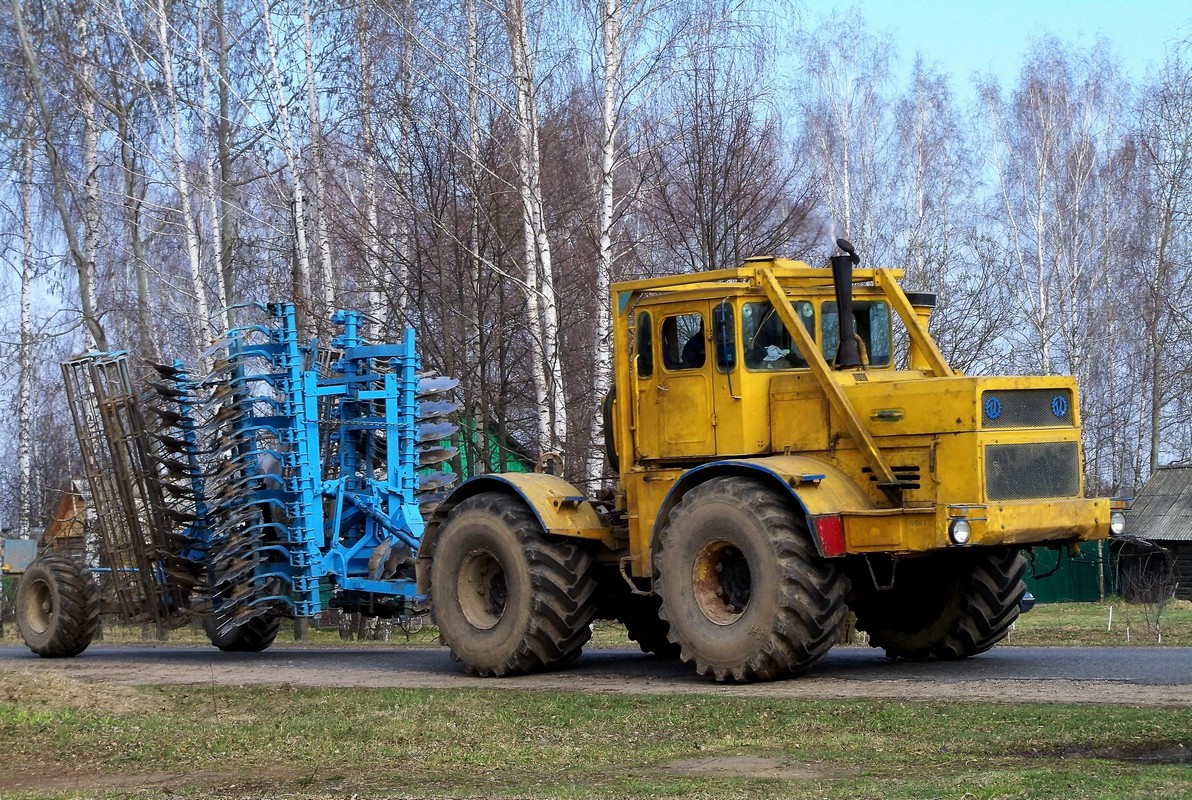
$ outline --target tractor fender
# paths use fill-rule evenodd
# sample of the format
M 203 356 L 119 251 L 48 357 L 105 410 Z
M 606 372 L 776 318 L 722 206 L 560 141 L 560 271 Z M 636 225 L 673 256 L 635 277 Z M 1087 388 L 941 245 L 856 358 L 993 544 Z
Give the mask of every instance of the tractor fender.
M 715 461 L 692 469 L 682 475 L 671 488 L 661 506 L 655 520 L 654 531 L 660 531 L 669 519 L 670 513 L 688 491 L 710 479 L 727 476 L 749 477 L 788 495 L 805 518 L 810 533 L 821 556 L 831 557 L 843 554 L 843 529 L 840 542 L 824 542 L 815 521 L 817 517 L 872 510 L 876 507 L 863 489 L 844 473 L 824 460 L 809 456 L 795 455 L 781 455 L 749 459 Z
M 488 492 L 498 492 L 518 497 L 533 513 L 545 532 L 552 535 L 600 541 L 610 548 L 617 546 L 611 531 L 601 520 L 592 505 L 580 490 L 561 478 L 543 473 L 506 473 L 480 475 L 466 481 L 455 489 L 427 520 L 416 560 L 417 587 L 420 595 L 428 595 L 430 584 L 430 565 L 441 528 L 452 508 L 471 497 Z

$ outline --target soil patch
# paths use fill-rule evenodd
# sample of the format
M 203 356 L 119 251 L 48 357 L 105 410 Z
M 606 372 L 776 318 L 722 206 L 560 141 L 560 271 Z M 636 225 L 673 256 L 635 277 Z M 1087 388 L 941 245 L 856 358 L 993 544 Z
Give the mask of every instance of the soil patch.
M 667 765 L 666 770 L 670 774 L 707 777 L 764 778 L 787 780 L 832 778 L 839 776 L 840 771 L 826 769 L 820 765 L 792 762 L 780 758 L 762 757 L 750 755 L 727 756 L 680 760 Z

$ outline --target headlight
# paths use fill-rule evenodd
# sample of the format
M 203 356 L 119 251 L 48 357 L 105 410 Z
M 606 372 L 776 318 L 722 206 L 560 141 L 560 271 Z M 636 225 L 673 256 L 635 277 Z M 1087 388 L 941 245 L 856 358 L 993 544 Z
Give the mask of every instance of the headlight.
M 949 526 L 949 536 L 953 543 L 960 545 L 966 544 L 969 540 L 971 535 L 971 527 L 968 521 L 964 519 L 954 519 Z
M 1126 521 L 1124 513 L 1120 511 L 1112 511 L 1110 515 L 1109 528 L 1111 535 L 1120 535 L 1124 532 L 1126 525 Z

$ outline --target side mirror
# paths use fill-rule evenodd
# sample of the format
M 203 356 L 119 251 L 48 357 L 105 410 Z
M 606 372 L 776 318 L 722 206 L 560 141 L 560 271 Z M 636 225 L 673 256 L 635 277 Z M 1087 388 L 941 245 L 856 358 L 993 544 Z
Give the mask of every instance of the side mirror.
M 732 306 L 725 299 L 713 309 L 713 338 L 716 356 L 717 367 L 725 372 L 735 368 L 736 351 L 735 344 L 735 330 Z

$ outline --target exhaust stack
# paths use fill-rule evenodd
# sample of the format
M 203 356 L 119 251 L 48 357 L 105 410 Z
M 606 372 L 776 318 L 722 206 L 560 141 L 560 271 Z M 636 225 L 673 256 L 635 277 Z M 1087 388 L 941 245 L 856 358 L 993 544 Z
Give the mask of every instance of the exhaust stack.
M 853 246 L 847 239 L 840 238 L 835 241 L 838 247 L 845 255 L 835 255 L 830 258 L 837 304 L 839 324 L 839 343 L 834 363 L 836 370 L 853 369 L 863 366 L 857 342 L 852 300 L 852 268 L 861 262 Z

